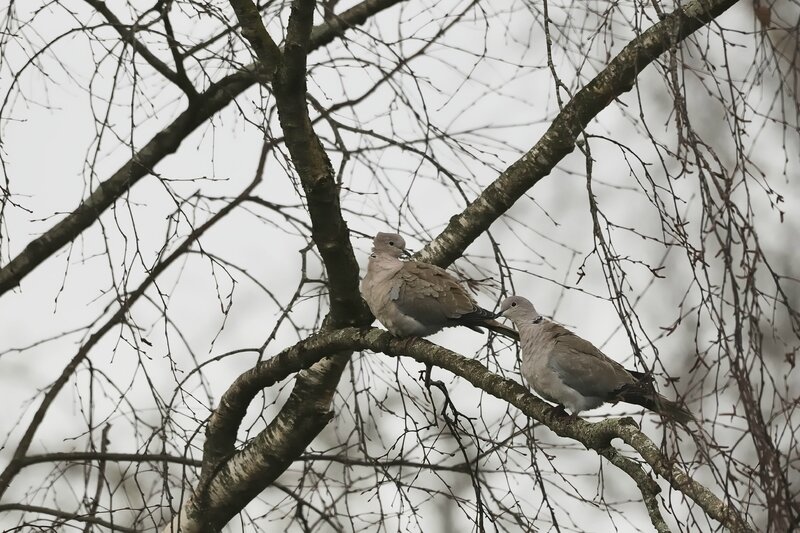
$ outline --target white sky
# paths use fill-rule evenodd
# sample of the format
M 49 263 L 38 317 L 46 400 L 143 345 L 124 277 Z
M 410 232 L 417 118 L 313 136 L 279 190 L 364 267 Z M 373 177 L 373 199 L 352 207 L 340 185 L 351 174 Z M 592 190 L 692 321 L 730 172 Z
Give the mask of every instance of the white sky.
M 175 207 L 160 182 L 149 176 L 132 188 L 129 198 L 135 218 L 135 234 L 128 209 L 120 203 L 72 244 L 29 274 L 19 289 L 0 298 L 0 386 L 6 400 L 0 435 L 11 434 L 0 454 L 4 465 L 19 435 L 18 417 L 28 424 L 31 394 L 53 380 L 76 351 L 81 335 L 69 335 L 22 352 L 9 351 L 92 323 L 110 302 L 109 257 L 103 253 L 108 242 L 112 267 L 118 280 L 124 264 L 133 265 L 129 290 L 136 287 L 144 275 L 131 243 L 136 235 L 145 265 L 151 265 L 168 231 L 166 217 Z M 402 78 L 407 97 L 418 102 L 420 89 L 435 125 L 490 134 L 498 143 L 459 161 L 440 146 L 436 155 L 464 180 L 471 198 L 540 137 L 557 110 L 540 27 L 521 11 L 487 27 L 485 60 L 478 63 L 471 76 L 489 86 L 462 85 L 457 74 L 473 68 L 476 59 L 463 50 L 483 51 L 484 24 L 471 21 L 448 37 L 448 47 L 434 46 L 431 58 L 415 60 L 410 67 L 422 83 L 413 87 L 407 74 Z M 32 213 L 8 208 L 2 254 L 3 263 L 73 208 L 87 192 L 86 160 L 94 155 L 95 120 L 113 77 L 113 61 L 104 63 L 90 99 L 85 88 L 103 49 L 78 36 L 62 39 L 41 62 L 47 75 L 30 70 L 21 77 L 14 103 L 6 107 L 2 131 L 2 153 L 14 198 Z M 529 227 L 503 220 L 491 229 L 510 262 L 526 271 L 514 274 L 516 291 L 533 299 L 538 307 L 623 362 L 632 351 L 607 292 L 600 263 L 593 257 L 577 290 L 562 291 L 559 282 L 575 288 L 578 266 L 593 244 L 587 205 L 584 159 L 577 150 L 508 213 Z M 754 36 L 731 31 L 726 36 L 741 47 L 727 49 L 734 81 L 748 91 L 746 100 L 754 109 L 743 112 L 751 119 L 748 154 L 785 199 L 783 223 L 758 192 L 753 192 L 762 244 L 782 268 L 792 264 L 785 245 L 796 241 L 798 152 L 797 134 L 757 118 L 772 107 L 778 80 L 768 71 L 756 86 L 738 81 L 753 78 Z M 204 360 L 231 350 L 261 345 L 273 326 L 275 304 L 240 274 L 225 328 L 213 344 L 223 317 L 208 261 L 194 255 L 182 266 L 174 265 L 159 283 L 164 289 L 181 277 L 167 307 L 197 359 Z M 214 127 L 202 126 L 156 168 L 161 175 L 175 179 L 211 178 L 172 184 L 175 191 L 187 195 L 200 188 L 208 196 L 232 196 L 253 178 L 262 134 L 231 105 L 213 119 Z M 342 205 L 397 222 L 398 212 L 379 212 L 405 194 L 420 226 L 400 229 L 410 232 L 423 228 L 433 236 L 464 206 L 417 156 L 389 149 L 377 163 L 384 176 L 353 163 L 346 177 L 350 190 Z M 243 266 L 285 303 L 298 285 L 301 240 L 260 222 L 254 215 L 239 211 L 202 239 L 204 249 Z M 628 93 L 602 113 L 589 132 L 628 145 L 660 183 L 665 175 L 640 124 L 638 101 L 642 100 L 652 135 L 675 147 L 672 100 L 653 65 L 639 79 L 641 91 Z M 597 200 L 615 223 L 658 235 L 658 217 L 641 195 L 624 190 L 637 185 L 617 147 L 600 139 L 591 142 Z M 642 297 L 637 307 L 644 330 L 653 338 L 674 321 L 687 283 L 685 260 L 679 255 L 668 259 L 665 279 L 648 286 L 652 278 L 642 267 L 629 268 L 630 299 Z M 140 301 L 133 314 L 152 347 L 141 362 L 162 398 L 169 399 L 176 384 L 195 363 L 181 340 L 171 331 L 168 345 L 178 370 L 171 370 L 163 328 L 152 305 Z M 113 334 L 92 351 L 92 362 L 127 390 L 124 398 L 157 424 L 153 398 L 136 354 Z M 32 453 L 83 449 L 83 440 L 68 441 L 86 428 L 75 397 L 86 395 L 86 371 L 64 391 L 39 432 Z M 694 127 L 718 148 L 721 159 L 733 168 L 731 140 L 717 107 L 693 79 L 686 86 Z M 340 73 L 326 67 L 317 68 L 309 90 L 324 104 L 363 93 L 376 72 L 355 67 L 339 79 Z M 398 111 L 386 118 L 389 94 L 381 90 L 358 109 L 365 127 L 394 138 L 416 139 L 420 133 Z M 145 90 L 154 103 L 144 107 L 152 117 L 134 136 L 138 147 L 185 107 L 156 77 L 147 77 Z M 693 326 L 686 324 L 677 334 L 657 341 L 663 363 L 672 376 L 682 376 L 687 369 L 686 353 L 692 349 Z M 297 204 L 297 196 L 284 171 L 272 156 L 258 194 L 272 202 Z M 561 48 L 553 50 L 561 77 L 573 90 L 603 66 L 602 43 L 594 42 L 580 81 L 575 78 L 575 57 L 567 61 Z M 214 401 L 254 358 L 246 354 L 215 364 L 207 377 Z M 110 134 L 100 149 L 95 182 L 106 179 L 131 153 Z M 36 47 L 75 24 L 60 7 L 47 8 L 37 21 Z M 619 254 L 658 262 L 663 248 L 620 231 L 614 239 Z M 470 357 L 481 348 L 483 336 L 451 329 L 430 339 Z M 501 409 L 469 386 L 451 381 L 452 391 L 462 409 L 476 415 L 483 401 L 489 420 Z M 468 250 L 482 268 L 480 273 L 463 261 L 457 266 L 477 278 L 496 272 L 487 238 L 482 238 Z M 130 114 L 129 82 L 125 81 L 112 111 L 113 130 L 126 136 Z M 142 436 L 133 441 L 125 420 L 112 420 L 111 450 L 135 452 Z M 749 6 L 739 5 L 717 21 L 722 27 L 751 32 L 753 24 Z M 0 84 L 4 94 L 27 53 L 11 46 L 4 62 Z M 402 14 L 424 39 L 439 13 L 412 16 L 413 6 Z M 237 100 L 249 119 L 262 123 L 255 86 Z M 629 504 L 631 524 L 614 523 L 621 531 L 650 528 L 642 506 Z M 43 470 L 29 469 L 16 480 L 5 501 L 19 497 Z M 674 184 L 686 196 L 689 221 L 696 221 L 698 204 L 692 180 Z M 292 316 L 303 325 L 312 325 L 318 301 L 313 299 L 296 306 Z M 347 213 L 351 229 L 369 234 L 381 229 L 372 218 Z M 95 396 L 98 418 L 116 411 L 115 391 Z M 265 354 L 272 355 L 295 341 L 295 334 L 285 326 Z M 564 452 L 557 464 L 597 463 L 593 454 Z M 385 40 L 392 39 L 396 11 L 380 17 Z M 579 527 L 609 519 L 598 510 L 575 519 Z M 620 491 L 607 484 L 607 500 L 635 498 L 635 489 Z M 370 241 L 354 237 L 357 258 L 364 267 Z M 480 304 L 492 308 L 499 295 L 489 289 L 479 296 Z M 618 51 L 630 33 L 620 24 L 613 51 Z M 223 303 L 232 286 L 228 277 L 218 275 Z M 373 180 L 391 180 L 395 191 L 387 197 Z M 424 521 L 438 521 L 436 507 L 421 508 Z M 442 522 L 457 531 L 464 514 L 455 514 Z M 380 429 L 383 442 L 392 442 L 392 420 Z M 709 55 L 721 62 L 722 49 L 714 38 Z M 253 205 L 251 211 L 278 222 L 281 218 Z M 506 349 L 502 365 L 513 368 L 516 356 Z M 552 19 L 564 22 L 566 12 L 553 6 Z M 593 413 L 628 412 L 624 407 L 606 407 Z M 583 486 L 590 496 L 598 480 L 590 477 Z M 203 409 L 190 399 L 179 410 Z M 332 438 L 338 427 L 332 425 L 320 439 Z M 539 439 L 553 439 L 548 430 L 537 430 Z M 311 59 L 324 63 L 328 55 L 319 51 Z M 122 14 L 121 2 L 108 2 L 110 8 Z M 351 50 L 358 52 L 364 43 L 356 38 Z M 661 435 L 650 425 L 654 441 Z M 205 401 L 198 386 L 196 401 Z M 417 250 L 424 242 L 408 242 Z M 405 44 L 412 50 L 421 40 Z

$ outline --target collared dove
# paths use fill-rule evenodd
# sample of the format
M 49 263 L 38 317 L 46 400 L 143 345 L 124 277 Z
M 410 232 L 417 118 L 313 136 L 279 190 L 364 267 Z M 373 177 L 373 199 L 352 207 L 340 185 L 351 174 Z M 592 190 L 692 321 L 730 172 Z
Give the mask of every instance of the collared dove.
M 620 401 L 645 407 L 682 424 L 692 420 L 691 414 L 680 405 L 663 397 L 655 391 L 647 374 L 626 370 L 623 366 L 609 358 L 593 345 L 560 325 L 545 319 L 537 312 L 531 302 L 521 296 L 512 296 L 501 303 L 500 315 L 509 318 L 517 328 L 521 339 L 521 372 L 534 391 L 546 400 L 568 408 L 576 418 L 581 411 L 595 408 L 606 402 L 615 403 Z
M 457 280 L 442 268 L 431 264 L 412 260 L 403 261 L 399 258 L 405 253 L 405 241 L 399 234 L 381 232 L 375 236 L 366 274 L 361 284 L 361 293 L 375 317 L 394 335 L 400 337 L 424 337 L 435 333 L 446 327 L 465 326 L 479 332 L 483 331 L 477 326 L 482 326 L 512 338 L 518 338 L 515 331 L 493 320 L 495 313 L 479 307 Z

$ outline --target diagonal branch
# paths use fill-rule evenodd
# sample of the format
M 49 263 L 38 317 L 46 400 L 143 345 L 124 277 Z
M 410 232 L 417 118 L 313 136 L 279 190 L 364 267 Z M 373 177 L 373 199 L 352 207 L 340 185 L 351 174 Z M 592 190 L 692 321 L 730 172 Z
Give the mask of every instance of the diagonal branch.
M 491 184 L 479 198 L 453 219 L 443 233 L 424 250 L 424 259 L 443 266 L 448 265 L 495 220 L 573 149 L 575 140 L 589 121 L 618 96 L 632 87 L 639 72 L 660 54 L 727 9 L 736 0 L 715 0 L 705 3 L 697 0 L 667 16 L 632 42 L 564 108 L 546 134 L 532 149 Z M 236 430 L 241 419 L 239 414 L 261 388 L 253 384 L 238 406 L 222 402 L 207 429 L 204 464 L 200 487 L 170 527 L 217 523 L 208 510 L 218 508 L 227 510 L 221 517 L 227 516 L 231 508 L 223 487 L 237 486 L 237 497 L 242 502 L 270 484 L 313 439 L 330 418 L 329 407 L 333 392 L 352 351 L 331 347 L 325 358 L 298 374 L 294 389 L 281 411 L 260 435 L 239 453 L 234 450 Z M 294 0 L 283 61 L 274 81 L 275 96 L 286 141 L 306 195 L 314 240 L 320 251 L 329 277 L 331 310 L 324 328 L 346 325 L 365 325 L 369 319 L 358 315 L 363 306 L 357 291 L 357 267 L 352 256 L 346 225 L 341 217 L 338 195 L 329 161 L 311 126 L 306 106 L 305 61 L 314 2 L 306 0 Z M 651 484 L 638 477 L 637 482 L 644 491 L 651 519 L 662 528 Z M 611 461 L 620 466 L 625 459 L 616 455 Z M 251 36 L 264 35 L 259 29 L 250 29 Z M 611 449 L 606 441 L 594 447 Z M 662 468 L 663 476 L 673 474 Z M 288 449 L 289 456 L 279 455 Z
M 382 330 L 347 328 L 313 335 L 242 374 L 226 392 L 209 423 L 209 439 L 226 438 L 223 434 L 235 434 L 245 410 L 260 389 L 271 386 L 332 353 L 356 350 L 369 350 L 395 357 L 408 356 L 419 362 L 440 367 L 468 381 L 477 388 L 509 403 L 561 436 L 575 440 L 596 452 L 633 479 L 642 492 L 645 505 L 656 528 L 663 530 L 666 526 L 658 508 L 657 494 L 661 490 L 654 481 L 636 462 L 626 458 L 610 443 L 618 437 L 634 449 L 657 475 L 669 482 L 672 487 L 696 503 L 709 516 L 733 531 L 747 532 L 752 530 L 739 512 L 719 499 L 711 490 L 694 480 L 676 464 L 664 456 L 650 439 L 640 431 L 631 418 L 609 419 L 596 423 L 571 418 L 534 396 L 522 385 L 493 373 L 477 360 L 468 358 L 424 340 L 412 339 L 399 339 Z M 264 464 L 281 461 L 268 430 L 264 430 L 241 450 L 234 452 L 218 466 L 218 471 L 202 492 L 202 501 L 210 527 L 221 527 L 232 516 L 231 509 L 236 505 L 241 507 L 274 479 L 275 464 Z M 298 414 L 291 421 L 301 424 L 306 422 L 305 416 Z M 192 531 L 193 521 L 182 522 L 181 527 Z M 282 428 L 292 434 L 297 434 L 291 426 Z M 260 483 L 263 473 L 273 477 Z M 307 413 L 315 407 L 306 405 Z
M 102 15 L 117 32 L 124 41 L 130 43 L 136 53 L 138 53 L 155 70 L 182 90 L 190 100 L 197 96 L 197 91 L 186 76 L 182 76 L 177 72 L 173 70 L 155 55 L 150 50 L 147 46 L 136 38 L 133 30 L 127 25 L 122 23 L 119 19 L 108 7 L 104 1 L 98 0 L 84 0 L 91 6 Z M 176 69 L 180 66 L 176 60 Z
M 169 255 L 152 268 L 145 279 L 135 290 L 128 294 L 117 310 L 80 348 L 46 392 L 29 425 L 19 442 L 8 465 L 0 474 L 0 498 L 4 494 L 13 480 L 25 465 L 25 458 L 37 431 L 54 401 L 76 370 L 85 360 L 91 351 L 110 330 L 124 322 L 131 308 L 165 270 L 186 252 L 209 229 L 222 220 L 247 198 L 262 179 L 263 165 L 267 146 L 265 142 L 258 170 L 254 179 L 240 194 L 195 230 Z
M 441 234 L 421 251 L 421 259 L 444 267 L 462 255 L 469 245 L 541 179 L 547 176 L 559 162 L 573 150 L 578 137 L 592 120 L 615 99 L 632 88 L 639 73 L 669 48 L 677 45 L 694 32 L 720 15 L 737 2 L 737 0 L 692 0 L 670 13 L 631 42 L 589 83 L 566 104 L 546 132 L 532 148 L 506 170 L 458 215 L 454 216 Z
M 112 205 L 163 159 L 177 150 L 184 139 L 200 125 L 229 104 L 240 94 L 259 80 L 255 65 L 248 65 L 239 71 L 224 78 L 210 86 L 206 91 L 198 95 L 176 119 L 157 134 L 112 176 L 98 186 L 77 208 L 42 235 L 31 242 L 7 264 L 0 268 L 0 296 L 18 285 L 30 272 L 93 224 L 106 209 Z M 309 49 L 316 49 L 326 45 L 350 28 L 364 23 L 372 16 L 404 0 L 365 0 L 335 18 L 314 28 L 309 39 Z
M 262 21 L 260 11 L 251 0 L 229 0 L 240 23 L 242 34 L 249 42 L 256 54 L 262 66 L 271 76 L 275 68 L 277 68 L 281 59 L 281 51 L 269 35 Z
M 45 233 L 28 244 L 25 249 L 0 270 L 0 295 L 18 285 L 24 277 L 36 267 L 94 223 L 105 210 L 113 204 L 140 179 L 150 173 L 157 163 L 168 155 L 175 152 L 186 137 L 207 119 L 230 103 L 232 99 L 251 86 L 255 79 L 252 72 L 243 71 L 225 78 L 212 86 L 204 93 L 193 101 L 172 123 L 157 134 L 132 158 L 108 179 L 100 184 L 79 206 Z
M 282 61 L 273 85 L 279 119 L 285 136 L 285 142 L 305 193 L 312 225 L 312 236 L 323 260 L 329 281 L 330 303 L 329 327 L 340 327 L 344 325 L 367 325 L 373 320 L 358 291 L 359 270 L 350 241 L 348 227 L 342 216 L 339 198 L 339 190 L 329 158 L 312 126 L 306 102 L 306 61 L 310 43 L 315 2 L 311 0 L 294 0 L 292 5 Z M 250 0 L 233 0 L 237 2 L 250 2 Z M 240 19 L 244 31 L 245 21 Z M 256 29 L 251 32 L 261 34 Z
M 327 358 L 313 365 L 304 365 L 288 400 L 274 420 L 241 452 L 235 452 L 236 429 L 250 401 L 262 387 L 246 387 L 242 394 L 226 395 L 214 413 L 207 429 L 201 478 L 194 495 L 184 506 L 167 529 L 193 530 L 223 525 L 242 508 L 243 502 L 249 501 L 276 479 L 309 444 L 331 419 L 330 404 L 342 373 L 352 352 L 346 348 L 342 351 L 326 349 Z M 314 0 L 295 0 L 292 4 L 284 50 L 273 84 L 279 118 L 287 147 L 303 188 L 312 224 L 312 237 L 322 257 L 329 282 L 330 312 L 323 325 L 326 329 L 346 325 L 368 325 L 373 319 L 358 291 L 358 267 L 349 238 L 349 231 L 342 215 L 334 171 L 310 120 L 306 102 L 306 62 L 311 43 Z M 250 0 L 230 0 L 235 8 L 243 32 L 262 61 L 268 60 L 271 40 L 259 17 L 248 16 L 257 10 Z M 228 401 L 231 396 L 245 399 L 237 402 Z

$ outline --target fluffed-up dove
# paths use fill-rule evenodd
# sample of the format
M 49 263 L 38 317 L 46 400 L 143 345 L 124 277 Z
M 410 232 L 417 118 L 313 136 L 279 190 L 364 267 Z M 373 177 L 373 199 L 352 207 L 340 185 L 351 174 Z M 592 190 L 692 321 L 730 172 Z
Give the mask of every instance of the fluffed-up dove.
M 394 335 L 400 337 L 424 337 L 435 333 L 446 327 L 465 326 L 480 332 L 482 327 L 513 338 L 519 338 L 515 331 L 495 321 L 495 313 L 479 307 L 457 280 L 446 271 L 438 266 L 414 260 L 402 261 L 401 257 L 405 252 L 405 241 L 399 234 L 381 232 L 375 236 L 366 274 L 361 283 L 361 293 L 375 317 Z
M 622 365 L 609 358 L 591 343 L 572 333 L 562 326 L 542 317 L 529 300 L 519 296 L 512 296 L 502 301 L 499 315 L 509 318 L 514 323 L 520 336 L 521 354 L 521 373 L 536 393 L 546 400 L 569 409 L 575 418 L 582 411 L 596 408 L 606 402 L 615 403 L 620 401 L 642 406 L 685 425 L 693 416 L 683 407 L 657 393 L 654 389 L 649 374 L 626 370 Z

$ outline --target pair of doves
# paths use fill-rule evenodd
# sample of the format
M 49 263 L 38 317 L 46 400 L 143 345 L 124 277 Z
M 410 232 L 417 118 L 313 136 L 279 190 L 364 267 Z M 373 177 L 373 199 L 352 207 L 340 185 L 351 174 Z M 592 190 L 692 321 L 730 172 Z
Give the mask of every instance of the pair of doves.
M 361 284 L 361 293 L 375 317 L 394 335 L 400 337 L 426 337 L 446 327 L 465 326 L 477 331 L 483 327 L 512 338 L 519 338 L 521 345 L 521 372 L 534 391 L 546 400 L 569 409 L 575 418 L 582 411 L 596 408 L 606 402 L 615 403 L 620 401 L 642 406 L 684 425 L 693 418 L 691 414 L 680 405 L 658 394 L 654 389 L 648 374 L 628 370 L 602 353 L 598 348 L 559 325 L 539 315 L 531 302 L 520 296 L 505 298 L 497 314 L 480 307 L 454 277 L 438 266 L 413 260 L 400 260 L 405 254 L 405 241 L 399 234 L 379 233 L 375 236 L 366 274 Z M 500 316 L 510 319 L 516 327 L 518 334 L 493 319 Z

